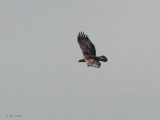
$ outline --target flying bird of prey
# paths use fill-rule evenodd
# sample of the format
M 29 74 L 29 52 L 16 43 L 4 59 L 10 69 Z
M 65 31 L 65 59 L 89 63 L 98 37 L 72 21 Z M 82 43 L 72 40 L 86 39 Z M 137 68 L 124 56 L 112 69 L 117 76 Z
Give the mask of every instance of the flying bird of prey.
M 101 64 L 99 61 L 107 62 L 107 58 L 104 56 L 98 56 L 97 58 L 96 54 L 96 50 L 94 44 L 90 41 L 89 37 L 85 34 L 83 33 L 85 32 L 80 32 L 77 39 L 80 47 L 82 51 L 83 55 L 83 59 L 81 59 L 77 62 L 86 62 L 87 66 L 90 67 L 94 67 L 98 68 L 102 65 Z

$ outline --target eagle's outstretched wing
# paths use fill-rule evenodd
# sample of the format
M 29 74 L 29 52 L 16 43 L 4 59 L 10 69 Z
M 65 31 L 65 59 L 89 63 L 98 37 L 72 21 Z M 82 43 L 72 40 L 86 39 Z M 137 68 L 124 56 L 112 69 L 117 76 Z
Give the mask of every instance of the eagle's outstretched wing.
M 83 55 L 91 55 L 95 56 L 96 54 L 95 46 L 94 45 L 89 39 L 87 35 L 82 32 L 80 32 L 78 36 L 78 42 L 81 49 L 83 53 Z

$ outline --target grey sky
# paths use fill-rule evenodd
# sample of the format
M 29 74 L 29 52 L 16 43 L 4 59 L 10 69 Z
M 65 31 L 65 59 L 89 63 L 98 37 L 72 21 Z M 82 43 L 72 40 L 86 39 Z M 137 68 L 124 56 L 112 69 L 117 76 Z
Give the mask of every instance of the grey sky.
M 160 73 L 160 53 L 159 55 L 160 47 L 160 13 L 160 0 L 62 0 L 0 0 L 0 77 L 0 119 L 7 120 L 6 115 L 15 115 L 13 114 L 24 115 L 18 119 L 25 120 L 160 120 Z M 81 30 L 85 32 L 96 46 L 97 55 L 104 55 L 109 59 L 108 63 L 102 63 L 101 69 L 86 67 L 86 63 L 78 63 L 78 59 L 82 58 L 82 54 L 77 42 L 77 35 Z M 12 118 L 17 120 L 17 117 Z

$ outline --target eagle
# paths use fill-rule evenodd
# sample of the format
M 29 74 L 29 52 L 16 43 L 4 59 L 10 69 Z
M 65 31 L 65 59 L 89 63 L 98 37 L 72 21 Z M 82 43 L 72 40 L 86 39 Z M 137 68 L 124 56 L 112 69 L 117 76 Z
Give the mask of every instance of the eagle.
M 86 65 L 89 67 L 94 67 L 98 68 L 102 65 L 101 64 L 99 61 L 107 62 L 109 60 L 104 56 L 96 56 L 96 50 L 94 45 L 89 38 L 88 35 L 84 34 L 84 32 L 79 32 L 78 37 L 77 35 L 77 40 L 80 47 L 82 51 L 83 55 L 83 59 L 81 59 L 77 62 L 86 62 Z

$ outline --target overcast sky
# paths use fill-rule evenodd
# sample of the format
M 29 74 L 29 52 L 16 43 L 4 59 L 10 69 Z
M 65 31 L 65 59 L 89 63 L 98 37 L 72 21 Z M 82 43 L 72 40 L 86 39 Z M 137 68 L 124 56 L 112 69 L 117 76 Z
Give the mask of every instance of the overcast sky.
M 11 118 L 17 120 L 17 119 L 26 120 L 160 120 L 160 30 L 160 0 L 0 0 L 0 119 L 6 120 Z M 80 31 L 85 32 L 96 46 L 97 55 L 105 55 L 108 59 L 108 63 L 102 63 L 100 68 L 87 67 L 85 63 L 78 63 L 78 60 L 82 58 L 82 53 L 77 42 L 77 36 Z

